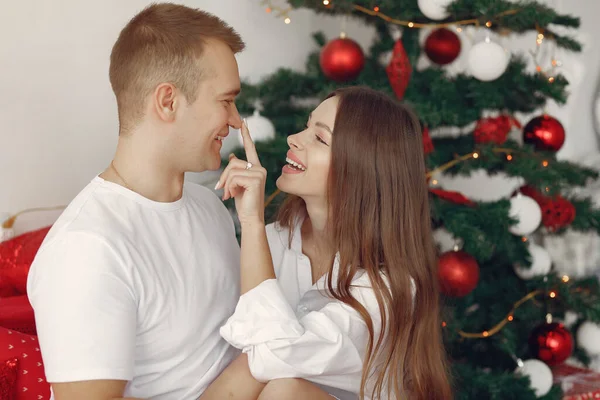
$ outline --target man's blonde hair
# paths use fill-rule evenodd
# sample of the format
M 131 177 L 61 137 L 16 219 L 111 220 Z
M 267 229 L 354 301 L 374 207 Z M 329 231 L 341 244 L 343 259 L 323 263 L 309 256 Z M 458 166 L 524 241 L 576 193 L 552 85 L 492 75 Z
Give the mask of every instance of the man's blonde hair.
M 119 116 L 120 132 L 126 132 L 133 128 L 144 115 L 144 101 L 159 83 L 170 82 L 181 91 L 190 104 L 196 100 L 198 86 L 203 72 L 200 61 L 207 40 L 216 39 L 228 45 L 235 54 L 242 51 L 245 45 L 238 33 L 218 17 L 204 11 L 170 3 L 161 3 L 148 6 L 130 20 L 121 32 L 111 51 L 109 75 L 112 88 L 116 96 Z

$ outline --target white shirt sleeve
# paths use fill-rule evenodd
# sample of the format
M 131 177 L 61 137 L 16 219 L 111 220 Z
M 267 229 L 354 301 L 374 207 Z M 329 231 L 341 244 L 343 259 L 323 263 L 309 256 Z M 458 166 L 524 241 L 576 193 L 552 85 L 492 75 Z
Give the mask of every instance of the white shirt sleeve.
M 38 336 L 48 382 L 68 382 L 99 379 L 131 380 L 133 375 L 136 329 L 137 302 L 132 290 L 131 279 L 125 266 L 109 244 L 102 238 L 89 233 L 77 232 L 62 233 L 54 240 L 42 246 L 32 266 L 28 280 L 28 297 L 34 309 Z
M 271 279 L 265 281 L 242 296 L 234 313 L 221 329 L 221 334 L 229 343 L 247 353 L 251 372 L 256 379 L 262 382 L 280 378 L 305 378 L 317 383 L 329 384 L 326 376 L 354 374 L 361 374 L 368 337 L 368 330 L 366 324 L 358 312 L 341 302 L 333 300 L 317 311 L 310 311 L 299 319 L 287 302 L 276 280 Z M 357 287 L 351 289 L 353 296 L 366 307 L 373 320 L 376 339 L 380 331 L 381 321 L 375 296 L 370 287 Z

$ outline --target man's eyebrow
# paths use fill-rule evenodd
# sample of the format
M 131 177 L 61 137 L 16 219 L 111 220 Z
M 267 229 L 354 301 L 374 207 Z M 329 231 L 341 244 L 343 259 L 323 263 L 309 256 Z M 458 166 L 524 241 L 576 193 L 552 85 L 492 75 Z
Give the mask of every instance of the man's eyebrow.
M 240 94 L 241 93 L 241 89 L 237 88 L 238 89 L 233 89 L 226 92 L 220 95 L 223 96 L 236 96 Z

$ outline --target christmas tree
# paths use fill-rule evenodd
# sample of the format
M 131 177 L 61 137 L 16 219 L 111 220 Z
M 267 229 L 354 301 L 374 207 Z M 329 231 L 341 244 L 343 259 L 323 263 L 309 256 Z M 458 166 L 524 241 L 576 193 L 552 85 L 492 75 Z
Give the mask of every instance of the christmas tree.
M 320 13 L 351 16 L 375 27 L 377 38 L 366 52 L 350 37 L 327 38 L 319 31 L 313 35 L 319 49 L 308 57 L 305 73 L 282 68 L 256 85 L 245 83 L 237 106 L 242 114 L 252 114 L 260 102 L 261 114 L 275 125 L 276 137 L 256 144 L 262 163 L 269 173 L 267 185 L 267 217 L 271 216 L 283 197 L 274 184 L 285 163 L 286 135 L 302 131 L 310 111 L 324 96 L 340 86 L 365 85 L 387 93 L 411 105 L 421 120 L 431 196 L 432 226 L 449 233 L 457 247 L 439 254 L 440 287 L 444 295 L 444 333 L 457 399 L 561 399 L 564 395 L 560 385 L 552 383 L 558 367 L 568 359 L 587 363 L 592 352 L 599 352 L 600 288 L 597 278 L 576 279 L 556 273 L 540 238 L 546 235 L 560 235 L 567 229 L 600 232 L 600 212 L 589 199 L 575 196 L 571 191 L 598 177 L 595 171 L 556 158 L 567 133 L 558 120 L 542 110 L 548 101 L 566 102 L 568 81 L 557 70 L 560 64 L 554 57 L 545 65 L 538 64 L 537 51 L 548 43 L 577 53 L 582 47 L 576 40 L 558 32 L 579 27 L 579 18 L 560 14 L 540 3 L 497 0 L 360 0 L 291 0 L 283 6 L 263 0 L 266 11 L 288 23 L 291 9 L 308 8 Z M 444 190 L 442 182 L 449 176 L 468 176 L 478 170 L 522 179 L 524 184 L 510 196 L 492 202 L 475 201 L 460 193 Z M 537 32 L 532 54 L 537 63 L 532 71 L 525 56 L 511 54 L 498 44 L 499 38 L 510 42 L 510 35 L 529 32 Z M 461 53 L 460 34 L 472 33 L 475 43 L 469 50 L 467 71 L 451 74 L 446 69 Z M 422 46 L 418 37 L 421 28 L 431 31 Z M 420 57 L 428 59 L 429 67 L 416 68 Z M 520 123 L 518 116 L 524 114 L 535 115 Z M 454 135 L 442 135 L 450 127 L 455 129 Z M 242 148 L 234 151 L 239 158 L 245 157 Z

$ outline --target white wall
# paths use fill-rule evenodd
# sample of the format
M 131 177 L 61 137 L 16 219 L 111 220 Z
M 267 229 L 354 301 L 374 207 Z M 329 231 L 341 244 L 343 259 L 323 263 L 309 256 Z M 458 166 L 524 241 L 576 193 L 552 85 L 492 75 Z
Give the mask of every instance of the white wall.
M 66 204 L 96 174 L 110 162 L 117 140 L 116 106 L 108 79 L 109 54 L 120 30 L 133 15 L 151 2 L 143 0 L 54 0 L 7 2 L 3 7 L 0 31 L 0 57 L 2 64 L 0 78 L 0 212 L 14 213 L 25 208 Z M 215 13 L 235 27 L 247 43 L 247 50 L 238 57 L 241 75 L 254 81 L 282 66 L 302 68 L 308 53 L 313 47 L 311 32 L 319 28 L 332 35 L 339 34 L 340 24 L 331 19 L 315 18 L 309 10 L 293 11 L 292 24 L 288 25 L 264 11 L 258 0 L 188 0 L 181 3 Z M 348 32 L 366 47 L 372 36 L 368 28 L 356 24 L 348 26 Z
M 26 208 L 67 204 L 88 181 L 108 164 L 113 154 L 117 138 L 116 107 L 108 79 L 108 65 L 110 50 L 120 30 L 131 16 L 151 2 L 143 0 L 32 0 L 6 3 L 3 8 L 3 17 L 0 26 L 0 134 L 0 212 L 13 213 Z M 240 32 L 247 44 L 247 50 L 238 57 L 241 75 L 254 81 L 282 66 L 303 69 L 307 54 L 314 48 L 311 32 L 322 29 L 330 37 L 337 35 L 341 28 L 340 19 L 318 16 L 307 10 L 292 11 L 290 26 L 266 12 L 258 0 L 189 0 L 180 2 L 215 13 L 231 24 Z M 567 129 L 567 141 L 560 156 L 574 158 L 596 146 L 591 119 L 592 95 L 595 91 L 599 66 L 598 45 L 592 45 L 592 39 L 600 35 L 600 27 L 594 19 L 600 14 L 600 3 L 594 0 L 566 1 L 562 11 L 578 14 L 584 19 L 579 37 L 588 44 L 585 55 L 578 57 L 571 67 L 576 81 L 570 103 L 559 113 Z M 366 48 L 372 40 L 372 30 L 350 20 L 347 27 L 348 34 Z M 531 48 L 532 40 L 518 42 L 515 48 Z M 211 179 L 211 174 L 189 177 L 199 181 Z

